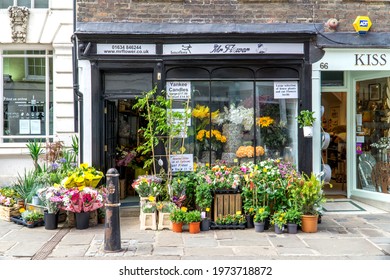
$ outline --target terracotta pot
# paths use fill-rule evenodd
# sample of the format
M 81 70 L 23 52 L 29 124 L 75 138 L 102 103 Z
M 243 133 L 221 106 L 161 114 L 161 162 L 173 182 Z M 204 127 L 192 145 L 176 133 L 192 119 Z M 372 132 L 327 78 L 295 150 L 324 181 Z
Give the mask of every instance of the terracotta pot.
M 175 232 L 181 233 L 182 231 L 182 229 L 183 223 L 178 223 L 172 222 L 172 231 Z
M 303 232 L 309 233 L 313 233 L 317 232 L 318 218 L 318 216 L 316 215 L 302 215 L 302 218 L 301 216 L 302 223 L 301 228 Z
M 196 234 L 200 232 L 200 222 L 192 222 L 190 223 L 189 224 L 189 233 L 192 234 Z

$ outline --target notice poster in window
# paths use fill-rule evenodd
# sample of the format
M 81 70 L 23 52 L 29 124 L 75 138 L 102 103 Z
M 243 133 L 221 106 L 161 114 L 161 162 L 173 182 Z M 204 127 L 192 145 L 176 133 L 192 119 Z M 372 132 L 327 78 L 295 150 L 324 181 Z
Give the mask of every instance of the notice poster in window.
M 19 120 L 19 134 L 30 134 L 30 120 L 26 119 L 21 119 L 23 120 Z
M 274 84 L 274 98 L 277 99 L 291 99 L 298 98 L 298 82 L 296 81 L 275 81 Z
M 167 98 L 171 98 L 174 100 L 181 100 L 190 99 L 191 97 L 191 82 L 189 81 L 173 81 L 171 82 L 167 82 L 166 84 Z
M 31 120 L 30 123 L 30 128 L 31 134 L 41 134 L 41 123 L 39 119 L 37 120 Z
M 172 121 L 175 126 L 176 126 L 180 124 L 181 128 L 182 126 L 180 134 L 174 137 L 176 138 L 187 138 L 187 129 L 184 125 L 185 119 L 185 109 L 172 109 L 172 112 L 180 114 L 180 118 L 175 118 L 177 117 L 173 116 Z M 191 119 L 190 112 L 189 110 L 189 115 L 186 120 L 187 124 L 187 126 L 191 126 Z
M 193 171 L 193 154 L 177 154 L 175 155 L 170 155 L 171 168 L 172 172 L 187 171 Z

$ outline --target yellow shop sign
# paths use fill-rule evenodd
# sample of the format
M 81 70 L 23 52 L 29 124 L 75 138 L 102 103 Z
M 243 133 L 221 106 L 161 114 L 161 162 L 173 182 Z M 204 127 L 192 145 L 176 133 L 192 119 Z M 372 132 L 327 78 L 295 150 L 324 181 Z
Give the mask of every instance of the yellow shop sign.
M 357 32 L 360 34 L 366 34 L 369 30 L 372 24 L 372 23 L 369 17 L 367 16 L 357 16 L 354 22 L 352 22 L 356 32 Z

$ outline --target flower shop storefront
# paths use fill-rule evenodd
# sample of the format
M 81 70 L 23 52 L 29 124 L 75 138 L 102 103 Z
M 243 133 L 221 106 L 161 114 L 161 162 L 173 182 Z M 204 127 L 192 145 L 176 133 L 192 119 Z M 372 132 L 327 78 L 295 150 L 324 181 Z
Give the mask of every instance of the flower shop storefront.
M 96 24 L 80 23 L 76 34 L 78 42 L 80 75 L 79 82 L 84 95 L 84 111 L 82 127 L 84 137 L 83 156 L 104 171 L 118 163 L 117 148 L 122 146 L 121 101 L 127 100 L 129 114 L 138 114 L 133 108 L 137 96 L 156 87 L 159 93 L 163 91 L 172 101 L 172 110 L 178 112 L 190 112 L 186 125 L 187 131 L 173 140 L 171 155 L 184 154 L 179 160 L 187 162 L 172 171 L 191 171 L 194 162 L 236 164 L 248 161 L 254 162 L 268 158 L 283 158 L 309 173 L 311 169 L 311 139 L 305 138 L 299 132 L 296 118 L 300 110 L 311 108 L 311 100 L 308 96 L 311 90 L 309 51 L 311 47 L 310 39 L 314 32 L 306 27 L 292 35 L 282 37 L 261 31 L 254 25 L 243 25 L 237 34 L 222 32 L 223 28 L 232 28 L 224 25 L 205 25 L 209 30 L 199 31 L 196 37 L 181 25 L 167 25 L 167 30 L 181 34 L 173 38 L 168 34 L 161 34 L 155 25 L 100 23 L 114 32 L 102 32 Z M 280 33 L 291 32 L 289 25 L 280 25 Z M 163 160 L 167 155 L 165 151 L 159 154 Z M 139 31 L 131 34 L 127 31 L 135 28 Z M 142 139 L 137 138 L 136 145 L 142 145 Z M 139 128 L 140 118 L 135 126 Z M 135 129 L 128 126 L 128 132 Z

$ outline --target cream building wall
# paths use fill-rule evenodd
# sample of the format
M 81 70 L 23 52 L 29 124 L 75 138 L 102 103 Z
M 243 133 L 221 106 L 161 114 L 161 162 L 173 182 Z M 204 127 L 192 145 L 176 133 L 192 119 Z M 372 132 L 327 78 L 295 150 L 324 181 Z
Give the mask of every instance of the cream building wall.
M 71 37 L 73 33 L 73 1 L 69 0 L 50 0 L 50 4 L 49 9 L 30 9 L 26 43 L 12 43 L 10 21 L 7 9 L 0 9 L 0 25 L 3 29 L 0 33 L 0 48 L 3 50 L 13 50 L 17 49 L 22 50 L 29 48 L 39 49 L 43 47 L 50 47 L 53 51 L 53 125 L 54 141 L 59 140 L 64 141 L 67 146 L 71 143 L 71 137 L 74 133 L 73 90 L 72 65 L 72 46 Z M 24 170 L 33 168 L 32 162 L 25 144 L 23 143 L 0 143 L 0 186 L 10 184 L 15 181 L 18 174 L 24 174 Z M 1 121 L 3 123 L 3 109 L 1 105 L 0 111 Z

